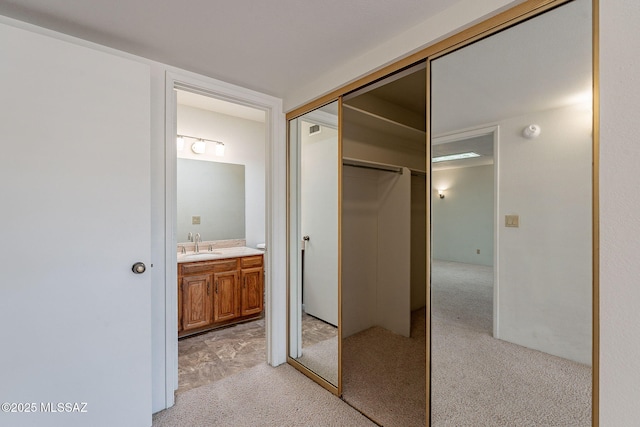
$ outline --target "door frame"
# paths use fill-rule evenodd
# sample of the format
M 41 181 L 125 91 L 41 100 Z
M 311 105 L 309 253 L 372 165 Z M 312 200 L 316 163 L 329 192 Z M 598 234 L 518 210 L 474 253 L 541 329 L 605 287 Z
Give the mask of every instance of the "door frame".
M 500 338 L 499 329 L 499 266 L 498 259 L 500 223 L 500 219 L 498 215 L 500 204 L 499 185 L 499 143 L 500 125 L 493 123 L 436 135 L 432 137 L 431 145 L 443 144 L 483 136 L 491 135 L 493 140 L 493 190 L 494 202 L 493 225 L 493 311 L 492 315 L 493 321 L 492 329 L 494 338 Z
M 188 72 L 167 71 L 165 78 L 165 171 L 165 198 L 164 202 L 165 216 L 165 282 L 164 344 L 165 360 L 165 387 L 166 407 L 174 406 L 175 400 L 174 393 L 178 386 L 177 287 L 177 243 L 175 219 L 176 215 L 176 163 L 177 155 L 175 145 L 177 107 L 174 92 L 176 88 L 265 111 L 265 175 L 266 237 L 267 250 L 265 254 L 265 320 L 267 363 L 273 367 L 286 362 L 286 166 L 285 119 L 281 99 Z

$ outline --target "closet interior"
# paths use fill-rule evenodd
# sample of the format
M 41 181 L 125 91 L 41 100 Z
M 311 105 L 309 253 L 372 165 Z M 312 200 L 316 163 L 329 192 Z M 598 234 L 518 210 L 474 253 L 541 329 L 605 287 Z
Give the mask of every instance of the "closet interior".
M 342 114 L 342 347 L 343 398 L 381 425 L 424 425 L 426 417 L 425 387 L 426 379 L 425 311 L 426 299 L 426 145 L 426 67 L 423 62 L 344 96 Z

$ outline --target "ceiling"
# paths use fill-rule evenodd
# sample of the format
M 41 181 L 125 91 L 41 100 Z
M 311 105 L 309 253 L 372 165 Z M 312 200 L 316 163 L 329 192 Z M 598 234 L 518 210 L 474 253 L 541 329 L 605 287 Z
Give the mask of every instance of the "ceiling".
M 0 14 L 94 42 L 177 67 L 282 98 L 290 91 L 318 78 L 336 66 L 362 54 L 453 5 L 460 0 L 289 0 L 267 1 L 243 0 L 191 0 L 182 2 L 167 0 L 63 0 L 0 0 Z

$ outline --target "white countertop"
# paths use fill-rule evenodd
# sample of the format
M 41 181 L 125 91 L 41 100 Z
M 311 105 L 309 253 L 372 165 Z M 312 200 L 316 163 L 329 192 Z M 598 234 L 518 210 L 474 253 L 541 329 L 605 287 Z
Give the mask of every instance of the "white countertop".
M 210 251 L 206 249 L 201 249 L 199 253 L 189 252 L 185 254 L 179 253 L 177 255 L 177 262 L 180 263 L 213 260 L 258 255 L 263 255 L 264 251 L 243 246 L 241 247 L 217 248 Z

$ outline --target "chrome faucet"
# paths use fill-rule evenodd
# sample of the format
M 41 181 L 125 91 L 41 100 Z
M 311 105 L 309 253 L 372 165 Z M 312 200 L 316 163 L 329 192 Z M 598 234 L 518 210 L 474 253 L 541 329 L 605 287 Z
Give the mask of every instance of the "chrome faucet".
M 192 232 L 189 232 L 187 237 L 188 241 L 193 241 L 193 236 Z
M 186 254 L 186 251 L 185 246 L 181 245 L 179 247 L 181 255 L 182 254 Z
M 199 253 L 199 244 L 202 240 L 201 239 L 200 233 L 196 233 L 195 236 L 194 240 L 195 242 L 195 250 L 194 248 L 195 253 Z

